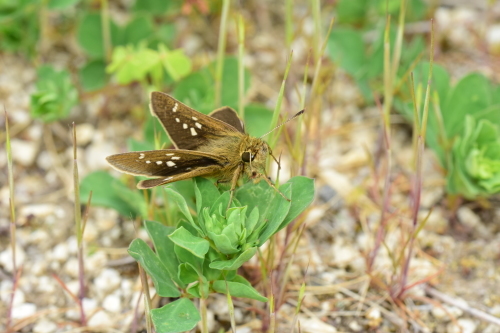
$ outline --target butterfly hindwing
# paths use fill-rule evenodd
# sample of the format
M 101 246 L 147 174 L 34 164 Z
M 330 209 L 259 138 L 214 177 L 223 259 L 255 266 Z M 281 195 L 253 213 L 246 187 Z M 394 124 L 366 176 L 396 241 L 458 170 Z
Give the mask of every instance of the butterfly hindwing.
M 150 108 L 153 115 L 158 117 L 165 130 L 174 144 L 178 149 L 195 150 L 209 141 L 220 137 L 224 137 L 227 133 L 238 132 L 234 127 L 220 120 L 201 113 L 187 106 L 179 101 L 164 93 L 160 92 L 152 92 Z
M 232 126 L 236 129 L 241 133 L 245 133 L 243 121 L 240 119 L 235 110 L 229 107 L 225 106 L 220 108 L 213 111 L 209 114 L 210 117 L 218 119 Z

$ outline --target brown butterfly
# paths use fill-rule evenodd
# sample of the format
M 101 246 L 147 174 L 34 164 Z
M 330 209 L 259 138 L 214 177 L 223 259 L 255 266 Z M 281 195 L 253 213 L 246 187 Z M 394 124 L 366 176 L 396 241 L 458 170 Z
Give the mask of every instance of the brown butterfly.
M 158 118 L 174 145 L 178 149 L 171 149 L 131 152 L 108 156 L 106 159 L 111 166 L 117 170 L 131 175 L 144 176 L 155 178 L 140 181 L 137 186 L 141 190 L 199 176 L 217 179 L 217 183 L 231 182 L 231 200 L 240 176 L 245 175 L 257 182 L 262 178 L 288 200 L 272 183 L 266 175 L 265 167 L 268 154 L 273 155 L 267 143 L 260 138 L 252 137 L 245 133 L 243 121 L 237 116 L 236 111 L 229 107 L 223 107 L 215 110 L 208 115 L 196 111 L 170 96 L 161 92 L 152 92 L 150 107 L 152 114 Z M 304 112 L 303 110 L 287 121 L 291 120 Z

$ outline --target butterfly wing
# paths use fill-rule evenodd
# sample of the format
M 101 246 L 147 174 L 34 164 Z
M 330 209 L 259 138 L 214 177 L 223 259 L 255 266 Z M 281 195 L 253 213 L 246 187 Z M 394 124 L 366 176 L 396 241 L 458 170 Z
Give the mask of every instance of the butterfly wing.
M 220 120 L 201 113 L 189 107 L 165 93 L 159 92 L 152 92 L 150 106 L 152 114 L 158 118 L 167 133 L 177 149 L 195 150 L 209 141 L 227 135 L 227 133 L 238 132 L 233 126 Z
M 244 134 L 245 133 L 243 121 L 240 119 L 235 110 L 231 108 L 226 106 L 215 110 L 210 113 L 209 116 L 216 119 L 220 120 L 230 125 L 236 129 L 240 132 Z
M 220 168 L 224 166 L 228 163 L 223 157 L 197 151 L 168 149 L 166 150 L 142 151 L 119 154 L 108 156 L 106 159 L 111 166 L 117 170 L 131 175 L 153 177 L 159 179 L 143 180 L 136 187 L 143 189 L 166 184 L 181 180 L 199 176 L 204 176 L 206 177 L 215 176 Z

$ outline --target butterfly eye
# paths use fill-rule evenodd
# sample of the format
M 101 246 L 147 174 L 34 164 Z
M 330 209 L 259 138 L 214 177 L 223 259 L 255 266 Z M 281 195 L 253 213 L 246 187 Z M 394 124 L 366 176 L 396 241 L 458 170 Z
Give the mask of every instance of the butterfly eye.
M 251 161 L 251 156 L 250 152 L 243 152 L 241 156 L 242 160 L 242 161 L 247 163 Z

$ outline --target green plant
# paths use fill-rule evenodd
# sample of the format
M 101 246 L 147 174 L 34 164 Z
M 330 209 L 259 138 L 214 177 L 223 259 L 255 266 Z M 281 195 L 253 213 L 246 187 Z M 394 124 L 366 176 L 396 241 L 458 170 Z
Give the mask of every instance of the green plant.
M 172 188 L 165 189 L 169 200 L 177 205 L 183 216 L 176 227 L 168 227 L 156 222 L 148 221 L 144 224 L 157 252 L 155 254 L 142 239 L 134 239 L 129 248 L 129 252 L 143 267 L 151 278 L 159 295 L 165 297 L 182 297 L 160 309 L 151 310 L 152 319 L 158 332 L 179 332 L 192 329 L 203 316 L 203 307 L 201 317 L 192 303 L 186 300 L 194 298 L 206 299 L 211 293 L 223 293 L 238 297 L 243 297 L 265 302 L 267 298 L 259 294 L 247 280 L 237 274 L 237 269 L 252 257 L 260 246 L 277 232 L 285 227 L 294 219 L 312 202 L 314 194 L 313 180 L 303 177 L 294 177 L 280 187 L 280 191 L 291 198 L 291 202 L 285 200 L 264 182 L 257 184 L 248 183 L 238 189 L 230 208 L 226 210 L 229 199 L 229 192 L 220 192 L 211 181 L 201 178 L 195 179 L 196 215 L 192 216 L 185 198 Z M 179 314 L 176 321 L 172 321 L 172 316 Z M 180 313 L 179 306 L 183 309 Z
M 426 137 L 426 143 L 436 154 L 441 164 L 447 170 L 447 193 L 464 196 L 469 199 L 473 199 L 479 196 L 487 196 L 500 192 L 498 184 L 499 170 L 497 165 L 498 157 L 495 150 L 498 145 L 497 141 L 500 133 L 496 124 L 500 124 L 500 86 L 495 85 L 482 75 L 475 72 L 464 77 L 452 87 L 449 76 L 446 70 L 438 65 L 434 65 L 433 87 L 435 91 L 434 98 L 429 115 Z M 421 90 L 420 86 L 427 81 L 428 64 L 424 63 L 417 66 L 415 72 L 415 81 L 417 85 L 417 92 Z M 398 109 L 411 120 L 413 103 L 405 103 L 399 100 L 396 104 Z
M 464 197 L 473 199 L 479 196 L 489 196 L 500 192 L 500 127 L 486 119 L 482 119 L 476 120 L 473 116 L 467 115 L 464 122 L 464 130 L 463 135 L 459 136 L 453 144 L 447 178 L 447 192 L 454 194 L 462 194 Z
M 64 118 L 68 115 L 72 107 L 78 103 L 78 93 L 71 80 L 71 76 L 69 72 L 65 70 L 58 71 L 50 66 L 43 66 L 38 68 L 38 78 L 36 84 L 36 90 L 31 96 L 31 114 L 34 118 L 38 118 L 45 122 L 49 122 Z

